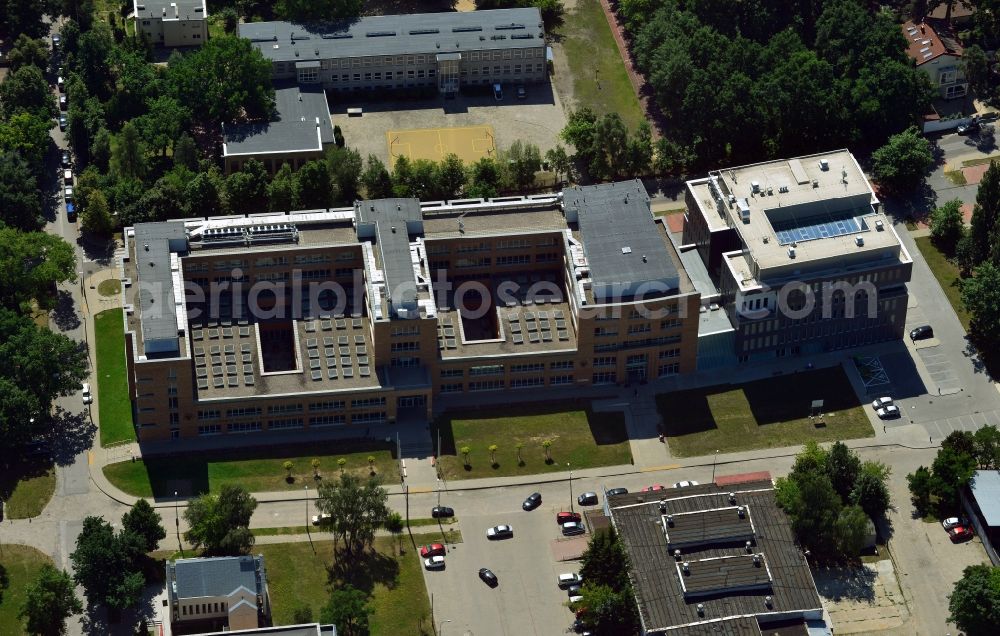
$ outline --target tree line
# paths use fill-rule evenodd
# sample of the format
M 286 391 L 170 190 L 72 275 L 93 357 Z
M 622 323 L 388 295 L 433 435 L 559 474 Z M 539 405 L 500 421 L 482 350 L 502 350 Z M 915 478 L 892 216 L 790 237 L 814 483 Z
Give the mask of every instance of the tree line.
M 719 2 L 620 0 L 618 10 L 625 23 L 638 68 L 644 73 L 663 118 L 663 163 L 679 170 L 800 155 L 850 144 L 877 148 L 892 134 L 903 131 L 925 113 L 935 92 L 925 74 L 914 67 L 905 53 L 907 44 L 894 15 L 857 0 L 723 0 Z
M 1000 432 L 995 426 L 987 425 L 973 433 L 966 431 L 953 431 L 944 439 L 930 468 L 922 466 L 906 476 L 914 508 L 922 516 L 935 512 L 942 516 L 956 515 L 960 507 L 960 494 L 968 486 L 977 470 L 1000 470 Z

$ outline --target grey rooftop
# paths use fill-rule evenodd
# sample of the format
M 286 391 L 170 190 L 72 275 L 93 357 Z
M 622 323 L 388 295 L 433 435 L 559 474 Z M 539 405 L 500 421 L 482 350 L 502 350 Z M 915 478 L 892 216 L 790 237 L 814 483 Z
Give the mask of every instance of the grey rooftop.
M 564 190 L 564 206 L 567 212 L 567 221 L 576 218 L 590 269 L 595 291 L 603 287 L 634 290 L 645 283 L 665 283 L 671 290 L 679 287 L 678 270 L 668 252 L 662 235 L 651 215 L 648 196 L 640 180 L 635 180 L 590 186 L 571 187 Z
M 974 477 L 970 485 L 970 489 L 987 525 L 991 527 L 1000 527 L 1000 471 L 992 470 L 981 470 L 975 472 Z
M 544 30 L 539 10 L 533 7 L 465 12 L 429 13 L 364 17 L 348 22 L 300 24 L 280 21 L 239 24 L 238 32 L 241 37 L 249 39 L 270 61 L 290 61 L 360 57 L 377 55 L 430 54 L 505 48 L 528 48 L 545 46 Z
M 223 125 L 223 156 L 256 155 L 267 153 L 314 151 L 322 150 L 323 146 L 335 142 L 328 105 L 325 94 L 319 86 L 280 85 L 275 87 L 275 95 L 277 116 L 274 121 L 259 123 L 231 124 Z
M 136 17 L 140 19 L 158 18 L 165 20 L 181 19 L 179 20 L 204 19 L 208 14 L 205 0 L 133 0 L 133 7 Z
M 178 559 L 172 563 L 176 584 L 175 597 L 179 599 L 198 598 L 213 596 L 227 596 L 241 586 L 255 594 L 260 593 L 262 586 L 258 582 L 256 568 L 259 562 L 262 571 L 260 575 L 263 579 L 263 556 L 241 556 L 230 557 Z
M 183 224 L 172 222 L 139 223 L 135 227 L 135 263 L 139 286 L 139 309 L 143 341 L 147 343 L 147 351 L 151 351 L 149 344 L 158 341 L 175 341 L 178 337 L 178 325 L 175 309 L 175 297 L 171 267 L 171 241 L 177 242 L 186 241 L 186 232 Z

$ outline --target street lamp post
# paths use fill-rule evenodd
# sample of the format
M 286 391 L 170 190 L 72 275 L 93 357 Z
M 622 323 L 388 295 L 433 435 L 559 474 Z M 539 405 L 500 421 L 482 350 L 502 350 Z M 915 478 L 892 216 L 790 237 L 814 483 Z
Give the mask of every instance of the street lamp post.
M 574 509 L 573 502 L 572 477 L 572 471 L 570 467 L 570 463 L 567 461 L 566 465 L 569 471 L 569 483 L 570 505 L 570 510 L 572 513 Z
M 307 535 L 310 531 L 309 505 L 308 485 L 304 485 L 305 497 L 305 523 L 307 531 Z
M 715 480 L 717 457 L 717 456 L 719 452 L 718 448 L 713 456 L 713 466 L 712 481 L 714 484 Z
M 183 557 L 183 549 L 180 536 L 179 529 L 179 519 L 178 496 L 178 491 L 174 491 L 175 505 L 175 526 L 178 542 L 179 550 Z
M 445 619 L 441 621 L 440 622 L 439 627 L 437 632 L 439 636 L 440 636 L 444 624 L 452 622 L 452 620 L 450 619 Z

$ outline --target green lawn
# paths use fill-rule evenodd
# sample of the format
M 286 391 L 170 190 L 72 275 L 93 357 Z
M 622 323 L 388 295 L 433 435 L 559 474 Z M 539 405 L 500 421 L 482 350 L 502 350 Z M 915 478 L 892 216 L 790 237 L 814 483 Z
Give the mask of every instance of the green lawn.
M 929 236 L 915 238 L 916 243 L 925 260 L 935 276 L 964 328 L 967 332 L 970 327 L 970 315 L 963 305 L 959 288 L 960 273 L 957 265 L 938 250 Z
M 657 395 L 657 404 L 666 428 L 668 441 L 673 454 L 680 457 L 711 455 L 717 450 L 727 452 L 798 445 L 810 440 L 822 442 L 874 436 L 873 430 L 842 368 L 837 367 L 773 377 L 746 383 L 740 386 L 722 385 Z M 824 399 L 825 426 L 809 419 L 811 400 Z
M 457 479 L 544 473 L 566 470 L 567 461 L 574 468 L 630 464 L 631 457 L 623 413 L 595 413 L 577 403 L 523 404 L 512 404 L 487 410 L 447 413 L 433 423 L 432 437 L 440 428 L 442 449 L 439 461 L 446 479 Z M 552 462 L 546 462 L 543 440 L 553 440 L 550 450 Z M 491 465 L 489 447 L 497 444 L 496 465 Z M 470 446 L 469 467 L 465 466 L 461 448 Z M 524 444 L 521 453 L 522 463 L 518 463 L 516 445 L 519 441 Z
M 240 485 L 253 492 L 301 490 L 307 485 L 314 490 L 318 482 L 313 476 L 312 459 L 320 459 L 320 477 L 335 478 L 339 473 L 338 458 L 346 459 L 345 469 L 361 475 L 369 475 L 368 456 L 375 456 L 374 470 L 388 483 L 398 480 L 397 463 L 392 454 L 395 445 L 382 442 L 312 442 L 307 449 L 301 445 L 229 450 L 181 457 L 152 457 L 146 460 L 121 462 L 104 467 L 105 476 L 117 487 L 134 496 L 163 498 L 172 497 L 174 491 L 187 495 L 219 491 L 225 484 Z M 287 460 L 293 461 L 292 480 L 287 481 L 283 463 Z M 310 450 L 315 454 L 303 455 L 303 451 Z
M 102 446 L 121 441 L 132 441 L 136 439 L 132 418 L 132 409 L 128 391 L 126 367 L 123 316 L 122 309 L 112 309 L 97 314 L 94 320 L 96 340 L 97 374 L 97 390 L 99 411 L 100 441 Z
M 51 462 L 46 461 L 44 465 L 29 466 L 26 471 L 19 471 L 10 475 L 17 475 L 16 480 L 11 489 L 7 475 L 0 477 L 0 495 L 6 503 L 5 509 L 7 518 L 16 519 L 24 519 L 38 516 L 50 500 L 54 492 L 56 480 L 55 470 Z
M 119 280 L 115 279 L 107 279 L 98 283 L 97 290 L 101 296 L 110 297 L 118 295 L 121 291 L 121 284 Z
M 638 125 L 645 118 L 629 79 L 622 59 L 605 16 L 598 0 L 579 0 L 576 11 L 568 12 L 562 25 L 555 30 L 555 35 L 562 38 L 562 42 L 573 77 L 573 91 L 579 107 L 589 107 L 599 114 L 617 112 L 631 131 L 635 131 Z
M 371 592 L 375 612 L 370 621 L 371 636 L 430 635 L 433 631 L 430 621 L 430 606 L 419 559 L 408 536 L 404 535 L 402 542 L 404 554 L 399 555 L 397 539 L 389 537 L 376 538 L 376 554 L 365 563 L 353 567 L 347 572 L 349 581 L 356 587 Z M 254 552 L 264 554 L 275 625 L 291 624 L 294 611 L 302 606 L 311 608 L 314 619 L 318 619 L 332 586 L 344 582 L 344 573 L 334 561 L 332 541 L 313 541 L 255 546 Z M 439 536 L 413 535 L 413 542 L 418 545 L 438 540 Z
M 16 636 L 25 633 L 23 623 L 17 616 L 26 597 L 26 587 L 35 580 L 42 566 L 47 563 L 51 563 L 51 559 L 36 549 L 22 545 L 0 544 L 0 634 L 7 636 Z

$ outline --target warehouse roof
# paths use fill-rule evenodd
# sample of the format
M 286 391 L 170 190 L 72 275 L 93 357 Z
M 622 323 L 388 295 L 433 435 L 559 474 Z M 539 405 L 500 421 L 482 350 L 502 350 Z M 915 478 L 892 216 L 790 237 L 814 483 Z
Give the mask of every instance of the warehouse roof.
M 975 472 L 974 477 L 970 484 L 970 489 L 987 525 L 991 527 L 1000 526 L 1000 471 L 990 470 L 992 471 L 981 470 Z
M 281 21 L 239 24 L 239 35 L 250 40 L 265 58 L 274 61 L 291 61 L 408 54 L 444 54 L 472 50 L 545 47 L 544 30 L 539 9 L 531 7 L 467 12 L 430 13 L 363 17 L 349 22 L 299 24 Z
M 630 493 L 609 499 L 611 516 L 629 555 L 633 585 L 645 633 L 698 634 L 698 630 L 684 631 L 704 622 L 751 616 L 785 615 L 821 612 L 822 605 L 805 558 L 795 542 L 788 517 L 776 506 L 772 482 L 760 481 L 728 487 L 709 484 L 653 493 Z M 666 514 L 693 526 L 700 522 L 711 526 L 719 510 L 731 513 L 718 524 L 729 527 L 718 532 L 706 530 L 701 535 L 705 543 L 681 547 L 678 561 L 668 540 Z M 733 528 L 730 517 L 738 517 L 732 506 L 753 510 L 753 535 L 748 549 L 744 542 L 732 540 L 745 531 L 738 521 Z M 730 633 L 747 633 L 751 626 L 734 623 Z

